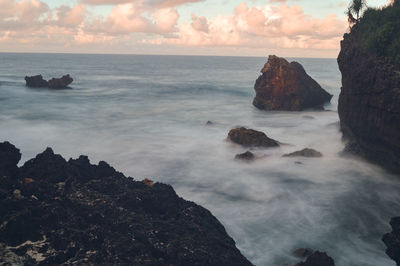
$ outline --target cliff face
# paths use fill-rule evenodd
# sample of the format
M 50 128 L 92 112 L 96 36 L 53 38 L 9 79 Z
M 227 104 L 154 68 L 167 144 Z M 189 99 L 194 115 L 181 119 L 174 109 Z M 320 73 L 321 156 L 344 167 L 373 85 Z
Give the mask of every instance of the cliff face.
M 342 88 L 340 93 L 338 110 L 339 114 L 341 127 L 344 137 L 348 139 L 350 150 L 359 154 L 371 161 L 381 165 L 394 172 L 400 173 L 400 67 L 394 63 L 395 61 L 388 57 L 379 57 L 371 53 L 365 52 L 363 46 L 361 33 L 355 29 L 349 34 L 345 34 L 341 46 L 341 51 L 338 58 L 339 68 L 342 74 Z
M 53 152 L 50 148 L 18 168 L 17 164 L 21 156 L 18 149 L 8 142 L 0 144 L 0 262 L 15 265 L 58 265 L 62 264 L 97 265 L 252 265 L 235 246 L 235 242 L 227 234 L 224 228 L 210 212 L 202 207 L 178 197 L 171 186 L 150 181 L 140 182 L 126 177 L 104 162 L 93 166 L 85 155 L 68 161 Z
M 283 58 L 271 55 L 261 71 L 262 75 L 257 79 L 254 88 L 256 92 L 256 96 L 253 101 L 253 105 L 259 109 L 268 110 L 277 110 L 300 111 L 306 109 L 322 109 L 324 104 L 330 101 L 332 96 L 327 92 L 313 79 L 306 73 L 302 65 L 296 62 L 289 62 Z

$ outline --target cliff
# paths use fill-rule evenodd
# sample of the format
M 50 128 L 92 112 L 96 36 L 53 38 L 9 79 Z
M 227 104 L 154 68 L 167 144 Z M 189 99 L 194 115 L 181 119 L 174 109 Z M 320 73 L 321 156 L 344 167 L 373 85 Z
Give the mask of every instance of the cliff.
M 49 148 L 20 167 L 16 167 L 22 155 L 11 143 L 0 143 L 0 262 L 16 265 L 57 265 L 61 264 L 96 265 L 227 265 L 252 265 L 236 247 L 233 239 L 229 237 L 220 222 L 207 210 L 202 207 L 178 197 L 171 186 L 150 181 L 140 182 L 126 177 L 103 161 L 96 165 L 91 164 L 86 156 L 67 161 Z
M 400 41 L 395 33 L 400 29 L 400 22 L 399 17 L 400 5 L 398 0 L 394 5 L 381 10 L 367 10 L 360 22 L 353 26 L 350 33 L 344 35 L 338 60 L 339 68 L 342 74 L 342 85 L 338 109 L 343 136 L 349 141 L 348 150 L 363 156 L 367 159 L 380 165 L 393 172 L 400 173 L 400 65 L 398 59 L 400 49 Z M 387 31 L 387 27 L 393 27 L 392 31 Z M 398 48 L 395 42 L 399 43 Z

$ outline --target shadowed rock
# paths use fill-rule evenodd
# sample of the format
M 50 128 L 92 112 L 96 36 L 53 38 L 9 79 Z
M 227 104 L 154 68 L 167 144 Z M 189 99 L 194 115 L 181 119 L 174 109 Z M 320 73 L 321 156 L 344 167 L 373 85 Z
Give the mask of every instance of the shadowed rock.
M 125 265 L 252 265 L 236 247 L 233 239 L 228 236 L 223 226 L 209 211 L 198 205 L 178 197 L 171 186 L 150 181 L 140 182 L 127 177 L 102 161 L 97 165 L 91 164 L 88 157 L 84 156 L 66 161 L 62 156 L 56 154 L 49 148 L 26 163 L 18 169 L 16 165 L 21 157 L 19 151 L 9 143 L 1 143 L 0 148 L 0 222 L 0 261 L 8 265 Z M 11 177 L 9 169 L 18 171 Z
M 248 129 L 244 127 L 239 127 L 241 128 L 236 128 L 231 130 L 228 134 L 228 138 L 233 142 L 241 145 L 247 147 L 278 147 L 279 143 L 276 141 L 268 137 L 265 133 L 251 129 Z
M 47 81 L 43 79 L 42 75 L 37 75 L 35 76 L 25 76 L 26 86 L 31 87 L 37 88 L 44 87 L 48 87 L 48 83 Z
M 313 149 L 305 148 L 305 149 L 291 153 L 287 154 L 284 154 L 283 157 L 307 157 L 316 158 L 324 156 L 319 152 Z
M 400 217 L 395 217 L 391 219 L 390 224 L 392 228 L 392 232 L 390 233 L 385 234 L 382 239 L 387 248 L 386 253 L 391 259 L 395 261 L 398 266 L 400 266 Z
M 335 266 L 334 260 L 325 253 L 317 251 L 313 253 L 313 254 L 309 256 L 305 262 L 302 262 L 295 265 L 296 266 Z
M 332 96 L 323 89 L 321 87 L 318 83 L 307 74 L 302 66 L 296 62 L 289 62 L 283 58 L 271 55 L 261 71 L 262 75 L 257 80 L 254 87 L 256 92 L 256 97 L 254 98 L 253 105 L 259 109 L 268 110 L 279 110 L 298 111 L 306 109 L 319 109 L 323 108 L 323 105 L 331 100 Z
M 67 75 L 65 75 L 60 78 L 52 78 L 51 80 L 47 81 L 43 79 L 42 75 L 38 75 L 29 77 L 27 76 L 25 77 L 26 85 L 26 86 L 31 87 L 38 88 L 42 87 L 44 88 L 59 89 L 63 89 L 68 87 L 73 81 L 73 80 L 68 73 Z
M 249 161 L 251 161 L 255 159 L 255 157 L 253 153 L 249 151 L 245 151 L 247 152 L 241 154 L 237 154 L 235 157 L 235 159 Z

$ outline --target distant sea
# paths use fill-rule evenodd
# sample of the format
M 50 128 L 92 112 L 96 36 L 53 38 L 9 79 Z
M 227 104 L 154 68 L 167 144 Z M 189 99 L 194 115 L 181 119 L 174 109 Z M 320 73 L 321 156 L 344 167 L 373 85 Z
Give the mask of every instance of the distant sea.
M 335 59 L 294 59 L 302 64 L 308 73 L 333 95 L 332 103 L 326 106 L 327 111 L 285 112 L 267 112 L 258 110 L 251 105 L 255 94 L 253 86 L 267 58 L 242 57 L 152 56 L 122 55 L 35 54 L 0 54 L 0 141 L 8 140 L 20 148 L 23 155 L 21 164 L 49 146 L 67 158 L 87 154 L 93 164 L 104 159 L 118 170 L 138 180 L 148 178 L 173 185 L 178 194 L 207 208 L 221 221 L 244 255 L 256 265 L 292 265 L 299 260 L 290 255 L 294 249 L 307 247 L 327 252 L 339 266 L 377 266 L 396 265 L 384 254 L 385 248 L 381 240 L 383 234 L 390 231 L 389 222 L 391 217 L 400 215 L 400 180 L 379 168 L 360 159 L 341 156 L 344 145 L 341 140 L 337 110 L 337 101 L 341 84 L 341 77 Z M 247 150 L 226 141 L 227 131 L 236 126 L 244 126 L 263 131 L 270 137 L 287 144 L 279 148 L 252 150 L 260 158 L 252 164 L 234 160 L 235 155 Z M 69 90 L 32 89 L 25 86 L 24 76 L 42 74 L 45 78 L 60 77 L 68 73 L 75 79 Z M 321 159 L 281 158 L 283 154 L 305 148 L 313 148 L 325 154 Z M 206 125 L 206 121 L 212 121 L 213 125 Z

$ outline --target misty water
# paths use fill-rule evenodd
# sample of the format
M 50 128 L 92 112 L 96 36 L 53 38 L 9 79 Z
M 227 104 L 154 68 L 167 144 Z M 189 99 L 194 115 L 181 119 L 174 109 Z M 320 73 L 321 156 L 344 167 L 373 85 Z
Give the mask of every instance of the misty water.
M 138 180 L 148 178 L 173 185 L 178 194 L 207 208 L 220 220 L 243 254 L 256 265 L 291 265 L 300 260 L 292 257 L 292 251 L 298 248 L 307 247 L 324 251 L 334 258 L 338 266 L 375 266 L 396 265 L 384 253 L 385 247 L 381 240 L 383 234 L 390 231 L 389 222 L 391 217 L 400 215 L 400 179 L 360 159 L 341 155 L 344 146 L 339 129 L 337 107 L 341 78 L 335 59 L 295 59 L 334 97 L 324 112 L 268 112 L 257 110 L 251 103 L 255 93 L 252 86 L 267 58 L 225 57 L 158 56 L 30 54 L 0 54 L 0 141 L 8 140 L 20 148 L 23 155 L 21 164 L 49 146 L 67 158 L 87 154 L 93 164 L 103 159 L 120 171 Z M 247 150 L 226 140 L 227 132 L 235 126 L 244 126 L 263 131 L 270 137 L 286 144 L 278 148 L 252 150 L 260 158 L 251 164 L 234 160 L 235 155 Z M 72 89 L 63 90 L 34 89 L 25 87 L 24 75 L 41 74 L 47 79 L 68 73 L 73 77 Z M 317 149 L 325 155 L 321 158 L 282 158 L 282 154 L 302 149 L 306 147 Z M 205 125 L 210 120 L 213 125 Z

